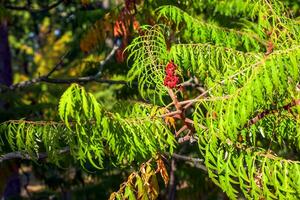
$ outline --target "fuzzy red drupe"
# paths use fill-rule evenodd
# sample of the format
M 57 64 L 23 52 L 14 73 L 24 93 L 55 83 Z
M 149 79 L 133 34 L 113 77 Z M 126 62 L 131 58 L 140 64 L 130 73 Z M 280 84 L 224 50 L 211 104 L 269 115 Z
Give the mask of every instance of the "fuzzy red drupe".
M 177 67 L 173 62 L 174 61 L 170 61 L 167 65 L 165 70 L 166 72 L 166 76 L 164 80 L 164 85 L 169 88 L 175 88 L 179 81 L 179 79 L 176 75 L 176 71 Z

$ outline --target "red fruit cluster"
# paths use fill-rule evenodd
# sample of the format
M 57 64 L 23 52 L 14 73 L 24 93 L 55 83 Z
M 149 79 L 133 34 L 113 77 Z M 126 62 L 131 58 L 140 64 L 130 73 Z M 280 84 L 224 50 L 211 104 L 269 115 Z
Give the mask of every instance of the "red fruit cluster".
M 177 83 L 178 83 L 179 79 L 176 75 L 176 71 L 175 73 L 177 66 L 172 62 L 174 61 L 170 61 L 167 65 L 165 70 L 166 72 L 166 76 L 164 80 L 164 85 L 171 89 L 176 87 Z

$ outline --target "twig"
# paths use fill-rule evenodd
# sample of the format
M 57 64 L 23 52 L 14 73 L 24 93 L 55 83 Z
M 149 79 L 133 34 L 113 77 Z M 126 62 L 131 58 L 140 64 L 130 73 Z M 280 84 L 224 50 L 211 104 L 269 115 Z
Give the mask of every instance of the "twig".
M 182 87 L 189 86 L 194 83 L 191 82 L 193 82 L 193 78 L 190 78 L 190 79 L 186 81 L 179 84 L 179 86 L 184 86 Z
M 32 160 L 32 158 L 29 154 L 23 153 L 19 151 L 15 152 L 11 152 L 0 156 L 0 163 L 7 160 L 18 159 L 28 160 Z M 64 148 L 58 151 L 58 153 L 59 155 L 69 153 L 70 151 L 69 147 L 64 147 Z M 46 159 L 48 156 L 49 155 L 45 152 L 41 153 L 38 153 L 37 157 L 39 160 L 44 159 Z
M 80 77 L 76 78 L 62 79 L 48 78 L 44 76 L 37 78 L 28 81 L 24 81 L 10 86 L 11 87 L 1 86 L 3 88 L 0 88 L 0 93 L 2 93 L 6 92 L 10 90 L 12 91 L 16 89 L 19 89 L 27 87 L 32 85 L 36 83 L 46 82 L 47 83 L 58 84 L 62 84 L 81 83 L 94 82 L 110 84 L 110 85 L 114 84 L 118 84 L 127 85 L 128 83 L 127 81 L 123 80 L 119 80 L 99 79 L 95 78 L 97 77 L 92 76 Z M 135 83 L 132 84 L 135 85 Z
M 219 85 L 223 84 L 228 80 L 232 79 L 237 76 L 247 71 L 248 70 L 253 68 L 264 63 L 268 57 L 266 55 L 262 60 L 240 71 L 219 82 L 218 82 L 213 86 L 205 91 L 204 92 L 201 88 L 201 91 L 203 91 L 200 95 L 195 98 L 191 100 L 189 100 L 182 102 L 180 102 L 178 103 L 185 106 L 182 108 L 186 109 L 193 105 L 196 101 L 197 103 L 199 99 L 205 96 Z M 166 108 L 174 104 L 173 103 L 173 102 L 166 106 Z M 187 103 L 186 104 L 186 105 L 183 104 Z M 226 98 L 228 98 L 227 96 Z
M 204 98 L 200 100 L 200 98 L 197 98 L 183 101 L 177 102 L 181 105 L 186 105 L 190 103 L 192 103 L 204 101 L 206 102 L 217 101 L 223 100 L 230 99 L 231 96 L 229 95 L 225 95 L 227 96 L 220 96 L 208 98 Z
M 204 159 L 196 158 L 191 157 L 182 155 L 180 154 L 173 153 L 172 156 L 174 158 L 178 160 L 186 161 L 187 162 L 193 167 L 195 167 L 201 169 L 206 172 L 208 171 L 205 165 L 201 163 L 204 163 Z
M 178 137 L 183 131 L 188 130 L 188 134 L 185 136 L 191 135 L 189 134 L 194 133 L 195 130 L 193 125 L 194 125 L 193 121 L 187 118 L 186 117 L 185 113 L 186 109 L 179 103 L 177 97 L 174 93 L 172 89 L 168 88 L 168 91 L 169 95 L 171 98 L 176 109 L 176 111 L 174 112 L 172 112 L 171 116 L 180 120 L 183 122 L 183 126 L 179 129 L 181 130 L 175 132 L 175 137 Z
M 207 90 L 198 96 L 194 99 L 192 100 L 184 106 L 184 109 L 186 109 L 190 107 L 192 105 L 193 105 L 194 102 L 199 101 L 197 100 L 207 95 L 210 91 L 214 89 L 217 85 L 215 85 L 215 86 Z
M 190 135 L 186 135 L 186 136 L 179 138 L 178 141 L 179 144 L 189 141 L 190 141 L 191 137 Z
M 194 121 L 188 118 L 187 119 L 186 117 L 184 122 L 194 125 Z
M 164 118 L 170 116 L 172 116 L 177 115 L 182 113 L 182 111 L 180 110 L 175 110 L 177 111 L 170 112 L 162 115 L 161 117 Z
M 179 160 L 187 161 L 196 162 L 204 162 L 204 159 L 196 158 L 191 157 L 182 155 L 180 154 L 173 153 L 172 156 L 173 157 Z
M 177 97 L 174 93 L 172 89 L 168 88 L 168 91 L 169 95 L 171 98 L 175 107 L 176 107 L 177 111 L 180 110 L 182 110 L 182 108 L 180 104 L 178 102 Z
M 49 77 L 57 70 L 62 66 L 64 58 L 71 52 L 69 51 L 67 51 L 60 59 L 58 63 L 49 71 L 47 75 L 45 75 L 45 77 Z
M 263 118 L 268 115 L 274 113 L 278 113 L 281 109 L 288 110 L 292 107 L 299 105 L 300 105 L 300 99 L 295 99 L 297 100 L 294 100 L 290 103 L 278 109 L 266 110 L 260 113 L 250 120 L 248 122 L 244 127 L 248 127 L 256 123 Z
M 114 80 L 98 79 L 101 74 L 104 66 L 112 57 L 115 53 L 118 48 L 119 48 L 116 44 L 108 55 L 104 60 L 100 62 L 100 66 L 98 71 L 96 75 L 82 77 L 74 78 L 63 79 L 49 78 L 50 74 L 51 75 L 62 65 L 63 59 L 68 53 L 66 53 L 54 67 L 45 75 L 29 80 L 14 84 L 8 87 L 2 86 L 2 88 L 0 88 L 0 93 L 6 92 L 6 91 L 18 89 L 30 86 L 34 84 L 42 82 L 58 84 L 82 83 L 83 83 L 95 81 L 94 82 L 102 83 L 115 84 L 128 84 L 128 82 L 123 80 L 117 81 L 119 80 Z
M 101 79 L 97 79 L 96 77 L 92 76 L 87 76 L 85 77 L 74 78 L 66 79 L 58 79 L 46 78 L 42 78 L 41 82 L 44 82 L 58 84 L 62 84 L 79 83 L 94 82 L 111 84 L 121 84 L 125 85 L 129 83 L 128 82 L 124 80 L 119 80 Z
M 119 46 L 115 44 L 112 49 L 111 51 L 104 60 L 103 59 L 100 63 L 99 69 L 96 75 L 95 76 L 95 77 L 99 77 L 102 73 L 104 65 L 109 61 L 119 48 Z
M 187 125 L 183 125 L 180 129 L 181 130 L 177 131 L 176 130 L 175 137 L 178 137 L 180 134 L 181 133 L 189 128 L 188 127 Z

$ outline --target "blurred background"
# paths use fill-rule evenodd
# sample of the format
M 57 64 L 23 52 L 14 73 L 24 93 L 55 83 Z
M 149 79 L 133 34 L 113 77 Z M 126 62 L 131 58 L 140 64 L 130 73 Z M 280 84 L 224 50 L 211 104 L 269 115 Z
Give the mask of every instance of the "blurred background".
M 138 35 L 139 26 L 145 24 L 153 25 L 155 21 L 154 11 L 159 5 L 170 4 L 178 6 L 185 10 L 199 14 L 199 10 L 190 7 L 187 0 L 180 1 L 176 0 L 102 0 L 0 0 L 0 122 L 15 119 L 37 120 L 41 119 L 50 120 L 59 120 L 56 111 L 60 96 L 69 85 L 42 82 L 24 87 L 9 88 L 11 85 L 46 75 L 59 63 L 59 69 L 52 73 L 51 77 L 58 78 L 73 78 L 94 75 L 98 70 L 99 64 L 109 53 L 116 42 L 121 46 L 114 56 L 105 66 L 100 77 L 104 80 L 122 81 L 126 79 L 126 74 L 129 68 L 124 50 L 134 36 Z M 108 199 L 110 193 L 117 190 L 122 182 L 126 180 L 129 174 L 136 169 L 135 165 L 122 168 L 115 168 L 108 159 L 105 170 L 96 170 L 87 165 L 85 169 L 66 154 L 62 154 L 63 159 L 58 165 L 47 162 L 47 157 L 36 162 L 27 160 L 9 159 L 4 161 L 0 160 L 0 198 L 5 199 L 60 199 L 64 200 L 75 199 L 81 200 L 94 199 Z M 186 163 L 178 162 L 176 169 L 176 199 L 228 199 L 209 179 L 205 171 L 198 169 L 196 164 L 191 162 Z M 126 84 L 118 84 L 89 82 L 84 84 L 102 104 L 109 108 L 118 100 L 127 99 L 141 99 L 134 84 L 130 87 Z M 209 11 L 204 11 L 201 16 L 211 21 L 230 27 L 235 20 L 217 15 L 212 18 L 208 18 Z M 299 14 L 299 2 L 296 0 L 284 1 L 292 9 Z M 164 187 L 163 180 L 159 180 L 161 187 L 160 199 L 168 199 L 168 190 Z M 190 146 L 185 149 L 186 152 L 197 152 L 198 146 Z M 129 5 L 137 5 L 130 14 L 123 10 Z M 0 145 L 0 153 L 10 153 L 11 149 Z M 172 163 L 167 163 L 168 168 Z

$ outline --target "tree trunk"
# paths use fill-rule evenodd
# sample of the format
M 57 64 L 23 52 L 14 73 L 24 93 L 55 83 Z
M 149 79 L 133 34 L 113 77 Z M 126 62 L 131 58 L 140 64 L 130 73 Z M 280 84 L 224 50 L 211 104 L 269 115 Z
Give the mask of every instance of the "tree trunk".
M 20 193 L 20 180 L 18 171 L 19 165 L 13 161 L 11 162 L 0 165 L 0 199 L 2 194 L 2 198 L 5 199 L 11 198 L 15 198 L 19 197 Z M 11 59 L 11 55 L 8 38 L 8 21 L 4 18 L 0 20 L 0 84 L 8 86 L 12 85 L 12 72 Z M 0 99 L 0 107 L 5 109 L 8 104 Z
M 175 176 L 176 166 L 176 162 L 174 158 L 173 157 L 171 161 L 170 178 L 169 182 L 168 195 L 168 200 L 175 200 L 176 190 L 176 181 Z
M 10 86 L 12 83 L 12 73 L 11 58 L 11 54 L 8 39 L 8 31 L 7 20 L 3 19 L 0 23 L 0 84 L 7 85 L 5 86 Z

